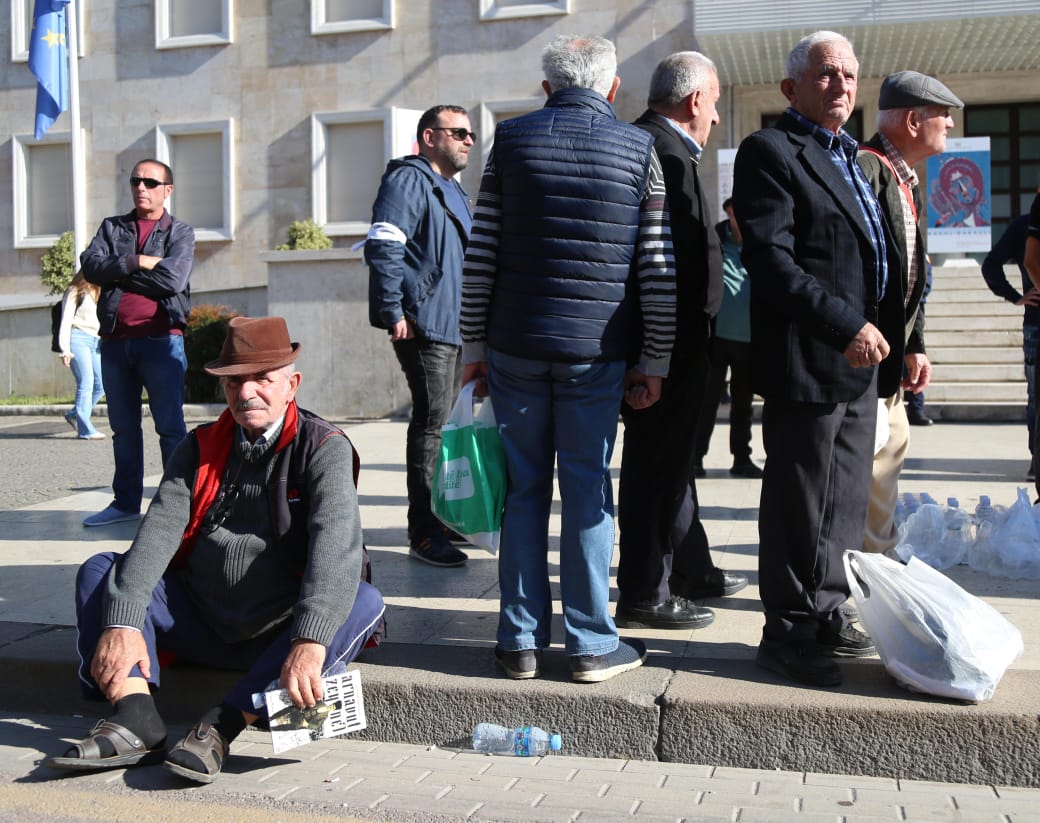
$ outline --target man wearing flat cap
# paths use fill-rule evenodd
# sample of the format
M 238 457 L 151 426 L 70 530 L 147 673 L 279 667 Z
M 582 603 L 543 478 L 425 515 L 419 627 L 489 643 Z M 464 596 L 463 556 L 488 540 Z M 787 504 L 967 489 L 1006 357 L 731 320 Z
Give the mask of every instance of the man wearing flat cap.
M 196 782 L 210 783 L 220 772 L 233 739 L 258 716 L 251 695 L 280 684 L 299 708 L 315 707 L 322 696 L 321 676 L 353 659 L 369 641 L 377 642 L 382 632 L 383 601 L 370 583 L 356 494 L 357 456 L 343 431 L 297 405 L 294 399 L 302 375 L 293 367 L 301 346 L 291 341 L 283 318 L 232 318 L 220 357 L 205 366 L 207 372 L 220 377 L 228 407 L 216 422 L 196 428 L 177 447 L 165 469 L 160 486 L 128 552 L 96 554 L 81 566 L 76 581 L 79 677 L 86 698 L 110 700 L 115 712 L 95 727 L 89 736 L 47 763 L 54 768 L 89 770 L 131 766 L 165 759 L 165 768 Z M 151 695 L 159 686 L 160 660 L 169 657 L 245 672 L 220 705 L 208 710 L 182 741 L 166 752 L 166 729 Z
M 954 125 L 950 108 L 963 108 L 963 104 L 941 81 L 914 71 L 901 71 L 884 78 L 879 97 L 878 131 L 862 148 L 857 159 L 878 199 L 899 256 L 899 277 L 889 277 L 889 287 L 900 286 L 905 313 L 905 347 L 903 360 L 888 358 L 880 364 L 882 374 L 889 372 L 890 380 L 879 379 L 879 385 L 893 385 L 901 376 L 901 388 L 918 394 L 926 387 L 932 374 L 924 343 L 924 313 L 920 305 L 927 278 L 922 216 L 923 208 L 915 166 L 946 149 L 947 134 Z M 897 484 L 909 442 L 909 423 L 900 390 L 881 398 L 888 410 L 888 436 L 873 458 L 871 491 L 864 542 L 866 551 L 884 552 L 897 546 L 898 534 L 893 517 L 897 500 Z M 902 375 L 892 372 L 902 369 Z

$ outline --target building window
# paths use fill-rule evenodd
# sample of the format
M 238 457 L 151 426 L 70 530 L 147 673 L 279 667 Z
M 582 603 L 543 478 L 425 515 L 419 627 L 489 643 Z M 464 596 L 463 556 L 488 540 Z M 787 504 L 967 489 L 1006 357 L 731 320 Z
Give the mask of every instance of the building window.
M 480 19 L 484 21 L 524 17 L 534 17 L 552 15 L 563 15 L 570 13 L 570 0 L 544 0 L 540 2 L 532 2 L 532 0 L 480 0 Z
M 395 108 L 353 112 L 316 113 L 312 117 L 312 217 L 331 236 L 357 236 L 366 234 L 370 224 L 372 207 L 385 166 L 391 158 L 416 153 L 415 132 L 421 111 Z
M 324 34 L 359 31 L 387 30 L 394 28 L 394 0 L 311 0 L 311 34 Z
M 232 23 L 233 17 L 232 0 L 155 0 L 155 45 L 157 49 L 165 49 L 230 44 L 233 39 Z
M 28 61 L 29 40 L 31 35 L 34 0 L 11 0 L 11 19 L 10 23 L 11 39 L 11 61 L 24 63 Z M 85 56 L 84 35 L 84 16 L 82 8 L 77 4 L 76 28 L 78 41 L 77 51 L 80 57 Z
M 206 123 L 166 124 L 157 127 L 157 159 L 170 165 L 174 173 L 174 188 L 168 208 L 176 217 L 194 227 L 197 242 L 232 240 L 234 235 L 234 205 L 233 120 Z
M 964 110 L 964 133 L 966 137 L 990 136 L 991 168 L 991 216 L 994 227 L 1003 227 L 1014 218 L 1028 211 L 1040 184 L 1040 103 L 1032 102 L 1020 104 L 969 105 Z M 999 231 L 995 228 L 993 236 L 999 236 Z
M 14 247 L 19 248 L 50 247 L 64 231 L 71 230 L 73 222 L 70 134 L 49 132 L 38 142 L 30 135 L 13 137 L 13 164 L 12 175 L 13 187 Z

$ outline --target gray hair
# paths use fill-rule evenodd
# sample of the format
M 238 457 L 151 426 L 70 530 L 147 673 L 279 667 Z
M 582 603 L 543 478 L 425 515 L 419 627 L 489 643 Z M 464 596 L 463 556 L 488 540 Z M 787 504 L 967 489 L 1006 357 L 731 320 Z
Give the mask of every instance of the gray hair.
M 703 54 L 695 51 L 683 51 L 672 54 L 660 61 L 654 70 L 651 78 L 648 99 L 648 104 L 652 106 L 674 106 L 695 91 L 706 89 L 711 79 L 717 75 L 716 65 Z
M 847 38 L 840 34 L 832 31 L 822 30 L 813 33 L 804 37 L 797 43 L 788 56 L 785 65 L 786 78 L 799 82 L 809 67 L 810 55 L 813 48 L 820 45 L 838 42 L 843 43 L 852 51 L 852 44 Z
M 542 69 L 552 92 L 570 88 L 590 89 L 606 96 L 610 91 L 617 73 L 617 63 L 615 46 L 610 40 L 596 36 L 561 35 L 554 38 L 542 51 Z

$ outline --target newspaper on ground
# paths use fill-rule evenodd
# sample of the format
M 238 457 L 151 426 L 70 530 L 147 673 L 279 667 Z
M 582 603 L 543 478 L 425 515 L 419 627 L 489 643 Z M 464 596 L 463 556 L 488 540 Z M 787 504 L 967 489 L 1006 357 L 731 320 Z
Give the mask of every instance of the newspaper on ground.
M 273 750 L 277 754 L 319 739 L 337 736 L 363 729 L 367 727 L 359 670 L 352 670 L 344 673 L 322 678 L 323 690 L 322 700 L 313 707 L 301 709 L 293 705 L 286 689 L 274 689 L 264 693 L 264 700 L 267 707 Z

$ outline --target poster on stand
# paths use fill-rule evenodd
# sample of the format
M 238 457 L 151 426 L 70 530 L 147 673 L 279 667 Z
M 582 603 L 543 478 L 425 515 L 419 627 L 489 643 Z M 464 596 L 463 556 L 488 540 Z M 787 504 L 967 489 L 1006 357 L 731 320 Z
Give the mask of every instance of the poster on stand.
M 991 200 L 990 137 L 949 139 L 945 153 L 929 158 L 927 162 L 927 250 L 930 254 L 987 251 L 991 248 Z

